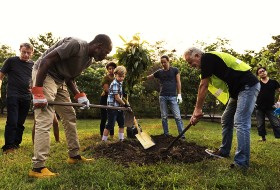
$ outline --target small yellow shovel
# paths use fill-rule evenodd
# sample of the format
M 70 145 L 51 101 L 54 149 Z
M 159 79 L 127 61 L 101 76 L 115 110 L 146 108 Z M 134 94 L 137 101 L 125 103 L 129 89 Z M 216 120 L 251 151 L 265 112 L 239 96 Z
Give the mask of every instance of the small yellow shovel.
M 138 126 L 138 123 L 134 115 L 132 114 L 134 113 L 130 113 L 126 111 L 125 114 L 125 121 L 127 121 L 126 125 L 127 127 L 131 126 L 129 122 L 133 121 L 134 124 L 138 132 L 139 133 L 135 135 L 136 137 L 144 148 L 145 149 L 147 149 L 155 145 L 154 141 L 152 139 L 146 132 L 142 132 Z M 123 97 L 123 101 L 128 104 L 129 104 L 128 100 L 124 98 Z
M 141 131 L 138 126 L 138 123 L 135 117 L 134 118 L 134 124 L 137 129 L 138 133 L 138 134 L 135 135 L 136 137 L 144 148 L 145 149 L 147 149 L 155 145 L 155 144 L 151 137 L 145 132 L 141 132 Z

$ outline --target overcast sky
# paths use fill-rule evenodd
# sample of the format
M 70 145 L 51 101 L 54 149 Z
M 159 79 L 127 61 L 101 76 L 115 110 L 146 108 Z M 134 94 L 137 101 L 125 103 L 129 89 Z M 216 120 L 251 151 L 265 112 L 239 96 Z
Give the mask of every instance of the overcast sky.
M 141 38 L 151 43 L 162 40 L 167 42 L 167 48 L 177 49 L 180 54 L 188 47 L 193 45 L 197 40 L 207 42 L 212 42 L 218 37 L 227 39 L 231 41 L 232 48 L 241 53 L 245 50 L 259 50 L 263 47 L 272 42 L 272 35 L 280 35 L 279 12 L 280 0 L 266 0 L 264 1 L 256 0 L 166 0 L 80 0 L 2 0 L 0 3 L 0 16 L 1 20 L 0 39 L 0 44 L 5 44 L 10 46 L 17 52 L 20 43 L 28 41 L 28 37 L 36 37 L 47 32 L 52 32 L 55 37 L 59 37 L 74 36 L 90 42 L 96 34 L 103 33 L 107 34 L 111 37 L 114 47 L 124 45 L 119 36 L 120 35 L 130 40 L 135 33 L 140 33 Z M 111 54 L 115 54 L 114 49 Z

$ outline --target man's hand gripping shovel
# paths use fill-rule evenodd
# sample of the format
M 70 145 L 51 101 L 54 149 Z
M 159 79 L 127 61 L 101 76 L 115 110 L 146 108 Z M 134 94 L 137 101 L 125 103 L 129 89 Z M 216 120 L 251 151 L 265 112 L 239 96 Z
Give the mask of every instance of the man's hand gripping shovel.
M 169 151 L 170 148 L 173 147 L 173 146 L 175 143 L 176 142 L 180 139 L 191 126 L 197 124 L 199 120 L 199 119 L 203 117 L 203 113 L 202 115 L 196 116 L 195 121 L 197 122 L 193 122 L 192 118 L 190 122 L 187 126 L 186 126 L 182 132 L 169 144 L 167 148 L 162 148 L 158 151 L 160 152 L 163 153 L 167 153 L 165 152 Z

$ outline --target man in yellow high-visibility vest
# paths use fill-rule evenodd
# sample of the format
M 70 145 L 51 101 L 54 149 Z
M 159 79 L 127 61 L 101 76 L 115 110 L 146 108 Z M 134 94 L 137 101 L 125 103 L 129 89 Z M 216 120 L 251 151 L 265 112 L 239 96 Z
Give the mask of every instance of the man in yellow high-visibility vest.
M 227 104 L 226 108 L 222 116 L 221 123 L 223 128 L 222 131 L 222 144 L 218 150 L 214 151 L 206 149 L 207 153 L 213 156 L 221 158 L 229 156 L 232 144 L 233 132 L 233 128 L 236 127 L 237 139 L 237 148 L 234 159 L 234 163 L 229 167 L 233 168 L 236 167 L 246 169 L 249 167 L 250 151 L 250 139 L 251 117 L 252 112 L 253 112 L 257 96 L 260 90 L 260 85 L 258 79 L 250 71 L 251 67 L 240 60 L 229 54 L 220 52 L 211 52 L 205 53 L 199 49 L 194 47 L 191 47 L 185 51 L 183 57 L 190 66 L 201 70 L 201 79 L 198 91 L 197 100 L 193 114 L 190 120 L 191 124 L 195 125 L 203 114 L 202 109 L 208 90 L 222 102 L 222 103 Z

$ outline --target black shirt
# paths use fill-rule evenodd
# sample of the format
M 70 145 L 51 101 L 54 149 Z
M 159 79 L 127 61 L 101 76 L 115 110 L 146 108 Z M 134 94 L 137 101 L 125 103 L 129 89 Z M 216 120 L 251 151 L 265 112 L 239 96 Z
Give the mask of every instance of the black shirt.
M 208 78 L 214 75 L 225 82 L 228 86 L 230 97 L 237 99 L 238 95 L 240 91 L 244 90 L 245 85 L 252 86 L 258 83 L 258 81 L 257 77 L 252 74 L 251 71 L 240 71 L 232 70 L 234 69 L 228 67 L 224 61 L 218 56 L 214 54 L 208 53 L 204 53 L 201 58 L 201 78 L 203 79 Z
M 166 71 L 162 69 L 157 70 L 153 75 L 154 75 L 154 77 L 159 79 L 160 81 L 160 96 L 175 96 L 177 95 L 176 91 L 177 87 L 177 83 L 176 76 L 179 72 L 178 68 L 174 67 L 169 67 L 169 70 Z
M 280 84 L 275 80 L 269 79 L 267 83 L 262 83 L 264 82 L 260 81 L 261 87 L 259 94 L 257 98 L 256 104 L 258 109 L 273 109 L 272 106 L 274 105 L 275 97 L 275 90 L 279 89 L 280 88 Z
M 32 71 L 33 63 L 32 61 L 28 61 L 28 62 L 20 60 L 21 59 L 17 56 L 9 58 L 4 62 L 3 68 L 2 66 L 1 71 L 1 72 L 5 74 L 7 74 L 8 78 L 7 89 L 7 97 L 31 98 L 31 94 L 30 90 Z

